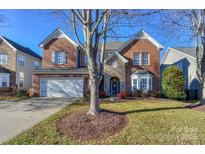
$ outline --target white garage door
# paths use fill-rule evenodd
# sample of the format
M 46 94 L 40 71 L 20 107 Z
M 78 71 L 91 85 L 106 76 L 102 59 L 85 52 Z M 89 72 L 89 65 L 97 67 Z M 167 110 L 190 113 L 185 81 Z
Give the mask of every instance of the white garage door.
M 41 78 L 40 83 L 40 96 L 43 97 L 83 97 L 83 78 L 81 77 L 69 77 L 65 78 Z

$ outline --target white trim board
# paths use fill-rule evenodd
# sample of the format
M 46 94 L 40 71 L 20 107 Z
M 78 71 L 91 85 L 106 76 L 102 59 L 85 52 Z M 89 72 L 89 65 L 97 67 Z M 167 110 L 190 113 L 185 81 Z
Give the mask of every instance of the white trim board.
M 120 54 L 116 51 L 115 50 L 112 54 L 105 59 L 105 63 L 111 58 L 115 55 L 117 55 L 115 56 L 124 62 L 124 63 L 128 63 L 128 60 L 125 58 Z
M 2 39 L 13 51 L 17 51 L 17 49 L 13 46 L 5 39 L 1 36 L 0 37 Z
M 165 54 L 160 64 L 160 65 L 163 64 L 163 63 L 166 58 L 168 54 L 169 51 L 170 53 L 170 49 L 171 50 L 178 53 L 182 54 L 195 60 L 196 60 L 196 58 L 187 54 L 184 53 L 178 50 L 174 49 L 170 47 L 167 48 L 169 49 L 167 49 Z
M 44 46 L 53 38 L 65 38 L 70 42 L 76 47 L 79 45 L 73 41 L 69 36 L 68 38 L 68 35 L 64 33 L 61 29 L 57 28 L 55 31 L 50 34 L 41 42 L 39 46 L 42 48 Z
M 119 50 L 120 53 L 126 46 L 127 46 L 132 42 L 137 39 L 147 39 L 153 43 L 159 50 L 163 49 L 164 47 L 157 41 L 147 33 L 143 30 L 141 31 L 140 31 L 136 34 L 123 44 L 120 46 L 118 50 Z

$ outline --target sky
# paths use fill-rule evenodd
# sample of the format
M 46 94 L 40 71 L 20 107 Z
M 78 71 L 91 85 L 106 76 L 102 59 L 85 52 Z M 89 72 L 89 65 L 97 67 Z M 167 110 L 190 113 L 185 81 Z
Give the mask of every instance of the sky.
M 8 22 L 1 24 L 0 22 L 0 35 L 2 35 L 22 45 L 30 48 L 40 55 L 42 55 L 42 51 L 39 45 L 41 42 L 43 40 L 52 32 L 57 28 L 61 28 L 70 37 L 76 42 L 75 38 L 72 33 L 71 28 L 67 27 L 70 25 L 65 25 L 63 21 L 52 16 L 48 14 L 48 10 L 1 10 L 0 14 L 2 14 L 6 17 L 7 21 Z M 164 46 L 164 48 L 161 52 L 160 57 L 161 60 L 164 55 L 168 47 L 178 47 L 193 46 L 193 41 L 188 42 L 182 39 L 171 37 L 168 38 L 163 35 L 165 34 L 159 33 L 160 29 L 153 28 L 153 26 L 151 25 L 148 25 L 144 26 L 137 26 L 131 29 L 127 27 L 122 28 L 118 29 L 124 34 L 129 34 L 131 35 L 136 33 L 140 30 L 144 30 Z M 155 21 L 159 20 L 158 16 L 153 16 L 155 17 L 151 17 L 151 20 Z M 117 42 L 118 41 L 125 41 L 129 39 L 127 38 L 118 38 Z M 111 39 L 109 40 L 113 41 L 117 40 Z

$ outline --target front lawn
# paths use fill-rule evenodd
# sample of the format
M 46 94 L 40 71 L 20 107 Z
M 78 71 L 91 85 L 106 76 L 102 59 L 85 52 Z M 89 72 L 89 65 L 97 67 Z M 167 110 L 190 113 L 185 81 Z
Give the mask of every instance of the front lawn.
M 17 101 L 28 98 L 27 96 L 18 97 L 16 96 L 0 96 L 0 101 Z
M 128 125 L 122 131 L 115 135 L 110 137 L 97 140 L 79 141 L 65 136 L 57 131 L 56 126 L 57 121 L 62 117 L 75 111 L 83 109 L 88 108 L 88 105 L 84 104 L 79 104 L 77 103 L 67 107 L 45 120 L 14 138 L 3 144 L 205 144 L 205 113 L 186 108 L 184 107 L 189 104 L 175 101 L 161 100 L 136 100 L 138 101 L 120 102 L 116 102 L 102 103 L 101 106 L 104 109 L 112 110 L 122 112 L 127 114 L 128 120 Z

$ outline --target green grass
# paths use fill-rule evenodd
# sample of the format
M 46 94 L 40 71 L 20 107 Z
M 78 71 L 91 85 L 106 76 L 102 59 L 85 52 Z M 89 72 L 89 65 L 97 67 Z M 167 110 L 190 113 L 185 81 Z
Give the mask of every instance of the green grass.
M 83 141 L 85 142 L 78 141 L 59 133 L 56 129 L 56 122 L 60 118 L 68 114 L 84 108 L 88 108 L 88 105 L 76 104 L 69 106 L 33 127 L 14 138 L 3 144 L 205 144 L 205 113 L 189 109 L 184 107 L 189 104 L 175 101 L 163 100 L 138 100 L 138 101 L 101 103 L 101 108 L 119 111 L 127 113 L 128 118 L 129 122 L 127 127 L 120 133 L 110 137 L 99 140 Z
M 28 98 L 27 96 L 18 97 L 16 96 L 0 96 L 0 101 L 17 101 Z

